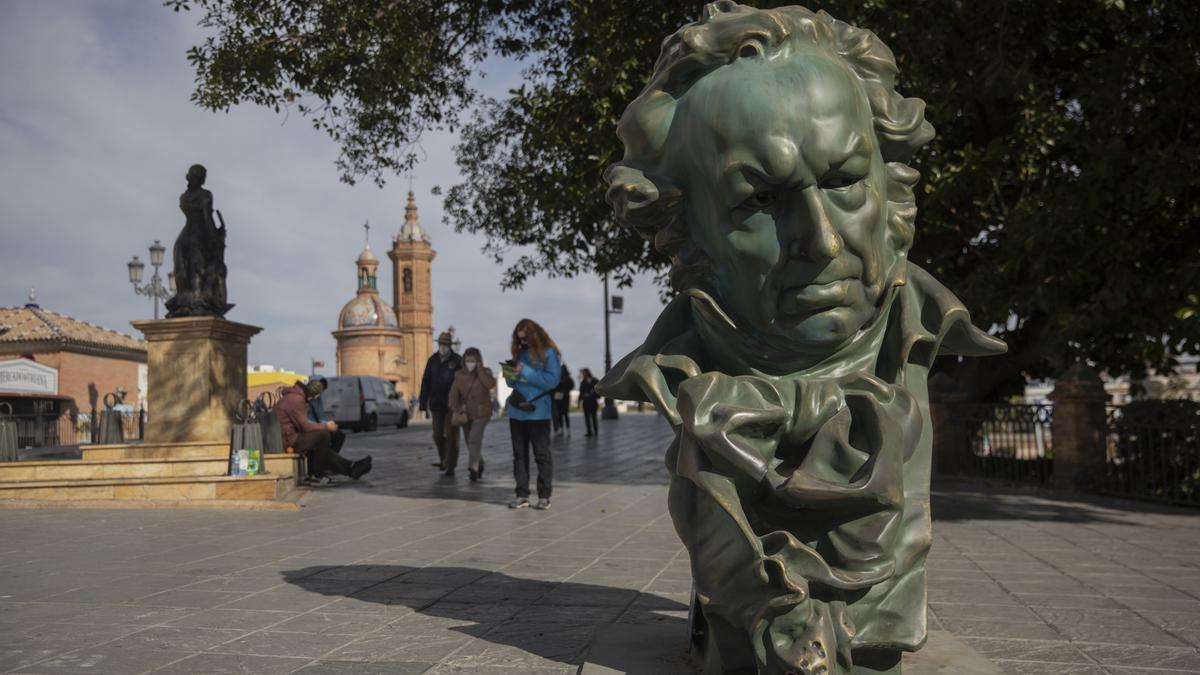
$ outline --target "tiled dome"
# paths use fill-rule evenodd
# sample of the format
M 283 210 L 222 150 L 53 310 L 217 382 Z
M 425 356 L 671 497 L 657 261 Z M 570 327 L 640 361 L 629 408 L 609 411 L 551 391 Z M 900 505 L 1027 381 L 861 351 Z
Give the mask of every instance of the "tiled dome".
M 342 309 L 339 317 L 338 328 L 343 329 L 369 327 L 397 327 L 395 311 L 375 293 L 363 293 L 350 300 Z

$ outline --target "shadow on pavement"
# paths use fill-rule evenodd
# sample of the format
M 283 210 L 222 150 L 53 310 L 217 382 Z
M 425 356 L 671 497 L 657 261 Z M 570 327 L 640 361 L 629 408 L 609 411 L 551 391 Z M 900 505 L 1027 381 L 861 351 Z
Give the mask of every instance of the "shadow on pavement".
M 660 612 L 684 612 L 688 607 L 671 599 L 630 589 L 590 584 L 523 579 L 501 573 L 465 567 L 419 567 L 381 564 L 302 568 L 283 572 L 284 581 L 312 593 L 347 598 L 347 606 L 359 602 L 409 607 L 419 615 L 398 616 L 392 632 L 385 634 L 400 648 L 406 640 L 415 643 L 435 641 L 447 630 L 520 650 L 548 660 L 577 665 L 585 655 L 597 625 L 615 623 L 671 625 L 682 635 L 686 632 L 686 620 Z M 461 659 L 487 658 L 473 652 L 463 655 Z M 329 611 L 339 611 L 335 604 Z

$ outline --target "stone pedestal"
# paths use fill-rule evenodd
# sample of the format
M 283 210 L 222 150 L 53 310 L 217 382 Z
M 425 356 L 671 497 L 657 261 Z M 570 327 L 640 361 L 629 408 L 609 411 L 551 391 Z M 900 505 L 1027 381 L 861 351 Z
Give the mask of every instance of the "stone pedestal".
M 1105 406 L 1108 399 L 1101 378 L 1084 364 L 1075 364 L 1057 380 L 1055 388 L 1049 397 L 1054 403 L 1052 423 L 1054 486 L 1056 491 L 1069 493 L 1086 490 L 1104 469 L 1107 427 Z
M 144 443 L 209 442 L 229 442 L 231 416 L 237 403 L 247 396 L 247 347 L 252 336 L 260 332 L 261 328 L 213 317 L 187 317 L 158 320 L 135 321 L 131 324 L 143 333 L 148 343 L 148 379 L 147 402 L 148 418 L 144 435 Z

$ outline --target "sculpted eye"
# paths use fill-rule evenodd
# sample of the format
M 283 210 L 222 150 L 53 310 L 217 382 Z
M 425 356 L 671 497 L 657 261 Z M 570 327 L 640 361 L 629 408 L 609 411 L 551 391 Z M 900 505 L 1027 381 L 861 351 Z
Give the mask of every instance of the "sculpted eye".
M 866 177 L 859 177 L 844 175 L 835 175 L 824 179 L 821 183 L 821 188 L 826 189 L 841 190 L 853 186 L 861 181 Z
M 753 210 L 762 210 L 770 208 L 776 201 L 776 193 L 770 190 L 762 189 L 757 191 L 742 203 L 741 207 Z

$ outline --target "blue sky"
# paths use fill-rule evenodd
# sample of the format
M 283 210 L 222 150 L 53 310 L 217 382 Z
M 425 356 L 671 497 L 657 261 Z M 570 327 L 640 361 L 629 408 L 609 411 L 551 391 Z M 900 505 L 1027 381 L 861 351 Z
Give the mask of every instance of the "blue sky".
M 363 220 L 372 222 L 371 245 L 384 261 L 379 277 L 391 280 L 390 262 L 382 255 L 402 223 L 408 180 L 396 176 L 381 190 L 368 181 L 353 188 L 338 181 L 335 144 L 301 117 L 245 106 L 214 115 L 190 104 L 194 75 L 185 58 L 186 49 L 202 39 L 197 13 L 174 13 L 153 0 L 68 2 L 4 0 L 0 12 L 0 306 L 22 305 L 33 286 L 42 307 L 134 335 L 129 321 L 151 317 L 150 299 L 133 294 L 125 266 L 133 254 L 147 260 L 147 246 L 157 238 L 169 249 L 184 222 L 177 205 L 188 165 L 201 162 L 209 169 L 208 185 L 228 225 L 229 319 L 264 327 L 251 344 L 250 360 L 307 372 L 310 357 L 324 360 L 333 373 L 337 312 L 355 294 L 354 262 L 363 246 Z M 434 264 L 435 327 L 454 325 L 465 344 L 479 346 L 490 363 L 502 358 L 513 323 L 524 315 L 540 321 L 560 344 L 570 366 L 603 369 L 602 289 L 598 279 L 537 279 L 521 291 L 500 291 L 501 268 L 481 253 L 483 238 L 456 233 L 442 222 L 441 202 L 429 190 L 460 181 L 451 149 L 457 138 L 443 132 L 422 139 L 428 157 L 412 178 L 422 222 L 438 254 Z M 636 346 L 662 307 L 650 278 L 639 278 L 634 287 L 624 290 L 626 313 L 613 319 L 613 359 Z M 488 91 L 499 94 L 521 77 L 517 64 L 491 64 L 485 83 Z

